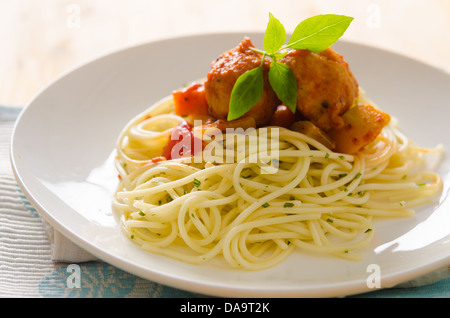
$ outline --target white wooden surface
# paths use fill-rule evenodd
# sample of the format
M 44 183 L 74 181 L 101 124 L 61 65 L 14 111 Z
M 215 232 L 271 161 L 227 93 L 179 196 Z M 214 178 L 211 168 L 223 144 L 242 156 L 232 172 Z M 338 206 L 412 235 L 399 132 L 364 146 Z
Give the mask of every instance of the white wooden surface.
M 24 105 L 42 88 L 62 73 L 81 63 L 123 47 L 148 41 L 169 37 L 207 32 L 238 31 L 264 31 L 270 10 L 284 25 L 291 32 L 301 20 L 316 14 L 333 13 L 353 16 L 355 20 L 344 36 L 346 40 L 355 41 L 391 50 L 414 58 L 450 72 L 450 0 L 250 0 L 49 0 L 0 0 L 0 105 Z

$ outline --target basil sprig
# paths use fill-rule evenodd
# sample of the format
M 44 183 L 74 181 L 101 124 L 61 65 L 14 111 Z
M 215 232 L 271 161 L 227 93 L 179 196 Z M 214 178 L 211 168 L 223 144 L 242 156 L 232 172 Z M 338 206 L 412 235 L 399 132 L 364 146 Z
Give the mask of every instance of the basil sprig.
M 286 55 L 285 49 L 295 49 L 300 50 L 304 49 L 314 52 L 319 52 L 326 49 L 332 45 L 342 36 L 353 20 L 352 17 L 341 15 L 327 14 L 314 16 L 305 20 L 298 24 L 287 43 L 286 44 L 287 36 L 284 25 L 269 12 L 269 21 L 264 35 L 263 44 L 264 50 L 260 50 L 256 48 L 251 49 L 263 55 L 261 62 L 259 66 L 242 74 L 237 80 L 232 90 L 227 120 L 233 120 L 239 118 L 251 109 L 260 99 L 263 93 L 263 65 L 266 57 L 272 58 L 271 61 L 268 75 L 270 84 L 280 100 L 295 113 L 297 100 L 297 82 L 293 72 L 289 66 L 277 61 Z

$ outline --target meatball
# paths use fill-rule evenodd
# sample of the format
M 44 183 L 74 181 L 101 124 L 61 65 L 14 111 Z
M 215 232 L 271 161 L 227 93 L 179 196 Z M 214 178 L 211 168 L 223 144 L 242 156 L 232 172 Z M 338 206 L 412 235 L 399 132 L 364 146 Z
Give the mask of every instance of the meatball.
M 239 77 L 246 72 L 257 67 L 261 64 L 261 55 L 251 50 L 250 47 L 254 47 L 249 38 L 245 38 L 237 47 L 225 52 L 211 64 L 211 69 L 207 76 L 205 83 L 205 89 L 207 102 L 209 106 L 209 113 L 217 119 L 226 119 L 228 114 L 231 93 L 235 83 Z M 250 116 L 254 118 L 257 127 L 266 125 L 269 121 L 276 108 L 279 104 L 279 100 L 269 83 L 268 76 L 268 72 L 270 65 L 270 61 L 264 61 L 263 67 L 264 81 L 264 89 L 261 99 L 243 116 Z
M 359 93 L 358 84 L 343 57 L 330 48 L 317 53 L 311 52 L 307 50 L 289 50 L 286 56 L 279 61 L 289 66 L 293 71 L 297 81 L 297 109 L 304 117 L 312 122 L 321 129 L 325 131 L 329 131 L 334 128 L 339 128 L 343 126 L 344 122 L 341 116 L 355 103 Z

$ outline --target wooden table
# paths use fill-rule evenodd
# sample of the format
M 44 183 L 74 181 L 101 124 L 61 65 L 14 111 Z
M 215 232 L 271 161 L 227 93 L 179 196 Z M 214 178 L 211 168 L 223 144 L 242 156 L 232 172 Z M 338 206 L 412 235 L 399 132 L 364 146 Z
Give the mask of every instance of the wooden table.
M 122 47 L 163 38 L 207 32 L 240 31 L 264 31 L 268 20 L 268 12 L 272 12 L 285 26 L 291 32 L 301 20 L 316 14 L 331 13 L 350 15 L 356 18 L 342 39 L 349 40 L 383 48 L 409 56 L 444 70 L 450 73 L 450 0 L 313 0 L 229 0 L 225 1 L 207 0 L 47 0 L 40 1 L 23 0 L 0 0 L 0 40 L 2 47 L 0 54 L 0 105 L 24 105 L 40 90 L 57 77 L 75 66 Z

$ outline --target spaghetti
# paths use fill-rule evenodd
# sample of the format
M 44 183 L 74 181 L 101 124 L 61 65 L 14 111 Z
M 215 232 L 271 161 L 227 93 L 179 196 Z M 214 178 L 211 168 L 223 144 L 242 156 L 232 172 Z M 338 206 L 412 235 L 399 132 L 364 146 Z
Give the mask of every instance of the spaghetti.
M 279 264 L 297 249 L 356 260 L 362 256 L 358 252 L 370 243 L 375 231 L 372 221 L 376 217 L 409 217 L 414 215 L 414 208 L 433 199 L 442 187 L 442 181 L 438 174 L 425 170 L 426 153 L 442 153 L 442 148 L 430 149 L 420 148 L 400 132 L 394 119 L 371 144 L 356 155 L 335 153 L 317 141 L 303 134 L 283 128 L 276 128 L 277 143 L 270 144 L 268 149 L 255 148 L 251 137 L 235 145 L 234 149 L 227 148 L 224 140 L 237 137 L 231 133 L 224 134 L 223 140 L 215 140 L 216 151 L 206 160 L 199 154 L 168 160 L 157 160 L 171 133 L 185 118 L 175 115 L 172 97 L 159 102 L 129 122 L 118 138 L 116 166 L 119 172 L 120 183 L 114 196 L 114 206 L 121 212 L 121 226 L 128 237 L 146 251 L 197 264 L 221 257 L 232 267 L 250 270 L 262 270 Z M 229 151 L 234 151 L 233 161 L 221 160 Z M 260 128 L 253 131 L 260 138 L 264 131 Z M 273 173 L 264 173 L 264 167 L 274 168 Z

